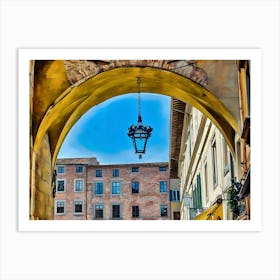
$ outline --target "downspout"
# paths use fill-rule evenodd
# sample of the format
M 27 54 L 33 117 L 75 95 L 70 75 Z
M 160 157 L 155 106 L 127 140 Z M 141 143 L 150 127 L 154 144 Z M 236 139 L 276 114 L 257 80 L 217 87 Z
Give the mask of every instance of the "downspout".
M 240 61 L 239 71 L 240 91 L 240 109 L 242 126 L 244 125 L 245 117 L 249 116 L 248 115 L 248 109 L 247 105 L 248 103 L 246 90 L 246 73 L 247 61 Z M 242 158 L 243 168 L 243 172 L 246 173 L 248 168 L 247 165 L 246 144 L 245 139 L 241 139 L 242 148 Z

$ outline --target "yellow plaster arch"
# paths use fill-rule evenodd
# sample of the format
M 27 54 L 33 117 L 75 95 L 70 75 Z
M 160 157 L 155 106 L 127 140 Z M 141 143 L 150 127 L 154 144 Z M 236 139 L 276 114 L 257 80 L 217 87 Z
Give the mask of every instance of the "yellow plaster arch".
M 67 134 L 80 117 L 88 111 L 92 107 L 110 98 L 120 95 L 135 92 L 137 91 L 136 82 L 136 77 L 140 76 L 142 81 L 141 88 L 142 92 L 148 92 L 161 94 L 170 96 L 190 104 L 198 109 L 203 113 L 218 127 L 225 138 L 234 155 L 234 137 L 236 132 L 240 132 L 236 121 L 231 114 L 219 99 L 215 95 L 205 88 L 189 79 L 175 73 L 165 70 L 149 67 L 124 67 L 122 68 L 117 68 L 104 72 L 92 77 L 81 83 L 74 84 L 61 94 L 48 110 L 43 119 L 37 132 L 34 144 L 34 151 L 37 151 L 45 133 L 49 131 L 55 132 L 56 127 L 60 128 L 56 131 L 59 135 L 54 146 L 52 158 L 52 168 L 54 168 L 55 162 L 60 148 Z M 62 130 L 59 126 L 59 122 L 63 123 Z M 68 112 L 66 121 L 65 119 L 66 112 Z

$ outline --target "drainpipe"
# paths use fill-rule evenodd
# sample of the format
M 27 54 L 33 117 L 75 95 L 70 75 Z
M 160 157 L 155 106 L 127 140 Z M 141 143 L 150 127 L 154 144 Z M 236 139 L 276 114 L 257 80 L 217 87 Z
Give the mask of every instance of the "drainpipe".
M 240 91 L 240 105 L 241 118 L 242 126 L 243 126 L 245 119 L 248 115 L 248 103 L 247 96 L 246 77 L 246 73 L 247 61 L 240 61 L 239 67 L 239 71 Z M 242 151 L 242 152 L 243 172 L 246 173 L 247 171 L 247 161 L 246 148 L 246 144 L 245 139 L 241 139 Z

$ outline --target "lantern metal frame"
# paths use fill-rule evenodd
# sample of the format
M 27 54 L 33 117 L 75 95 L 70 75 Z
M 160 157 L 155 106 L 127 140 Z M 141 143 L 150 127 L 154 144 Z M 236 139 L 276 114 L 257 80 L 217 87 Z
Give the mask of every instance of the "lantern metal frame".
M 153 129 L 151 126 L 145 125 L 144 125 L 142 121 L 140 101 L 141 85 L 141 78 L 137 76 L 138 96 L 138 121 L 136 125 L 131 125 L 128 129 L 128 136 L 132 139 L 134 148 L 135 149 L 135 153 L 139 155 L 139 159 L 142 159 L 142 155 L 145 154 L 147 142 L 151 135 Z M 140 140 L 142 143 L 141 147 L 139 146 Z

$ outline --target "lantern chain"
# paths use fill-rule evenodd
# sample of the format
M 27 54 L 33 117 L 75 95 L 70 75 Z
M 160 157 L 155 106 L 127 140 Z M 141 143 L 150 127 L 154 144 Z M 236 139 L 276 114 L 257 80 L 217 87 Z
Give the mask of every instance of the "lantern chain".
M 141 81 L 140 77 L 137 77 L 138 93 L 138 119 L 141 119 L 141 108 L 140 99 L 141 85 Z

